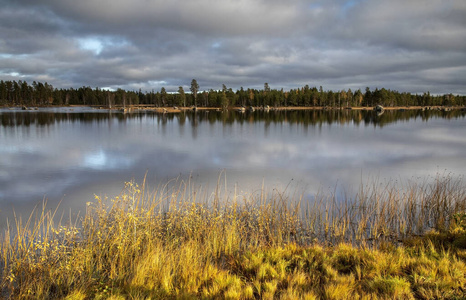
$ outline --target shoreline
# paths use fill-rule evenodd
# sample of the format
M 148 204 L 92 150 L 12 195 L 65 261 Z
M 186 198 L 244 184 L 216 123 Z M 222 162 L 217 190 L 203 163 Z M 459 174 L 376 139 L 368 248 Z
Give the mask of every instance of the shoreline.
M 103 109 L 115 111 L 120 111 L 125 113 L 137 111 L 153 111 L 159 113 L 178 113 L 186 111 L 223 111 L 223 109 L 218 107 L 172 107 L 168 106 L 164 107 L 156 107 L 153 105 L 141 104 L 139 105 L 115 106 L 111 108 L 99 105 L 72 105 L 50 106 L 33 106 L 29 107 L 25 106 L 0 106 L 0 109 L 36 110 L 39 108 L 63 108 L 67 107 L 71 108 L 76 107 L 90 107 L 96 109 Z M 353 107 L 324 107 L 320 106 L 308 107 L 299 106 L 287 107 L 282 106 L 278 107 L 272 107 L 266 108 L 258 106 L 252 106 L 246 107 L 238 106 L 228 107 L 227 111 L 249 112 L 258 110 L 261 111 L 289 111 L 304 110 L 327 111 L 346 110 L 369 111 L 375 110 L 375 107 L 365 107 L 361 106 Z M 462 106 L 394 106 L 392 107 L 383 107 L 383 110 L 393 111 L 418 110 L 439 110 L 443 111 L 460 110 L 466 110 L 466 107 Z
M 86 212 L 80 220 L 54 223 L 54 212 L 43 207 L 35 221 L 17 227 L 19 234 L 7 231 L 0 247 L 1 267 L 0 295 L 9 299 L 110 299 L 166 299 L 188 298 L 193 299 L 347 299 L 353 298 L 382 299 L 446 298 L 458 299 L 465 295 L 466 234 L 465 191 L 463 181 L 440 177 L 432 181 L 410 186 L 408 193 L 399 193 L 395 185 L 389 188 L 369 185 L 359 197 L 341 204 L 331 200 L 331 205 L 318 199 L 312 207 L 306 208 L 289 203 L 283 193 L 277 191 L 263 198 L 263 193 L 209 204 L 209 195 L 199 197 L 201 190 L 182 180 L 170 187 L 163 185 L 156 189 L 130 181 L 118 197 L 107 199 L 96 195 L 94 201 L 88 202 Z M 215 199 L 223 199 L 230 192 L 219 189 Z M 430 207 L 439 207 L 435 213 Z

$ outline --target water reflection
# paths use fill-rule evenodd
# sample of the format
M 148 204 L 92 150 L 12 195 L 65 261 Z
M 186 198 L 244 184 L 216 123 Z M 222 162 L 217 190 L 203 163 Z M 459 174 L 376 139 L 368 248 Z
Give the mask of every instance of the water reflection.
M 77 112 L 69 112 L 63 113 L 59 112 L 9 112 L 0 110 L 1 122 L 2 127 L 21 126 L 48 126 L 61 123 L 100 123 L 112 120 L 123 122 L 145 118 L 157 119 L 157 123 L 162 124 L 175 120 L 182 126 L 187 122 L 195 128 L 199 123 L 208 122 L 212 124 L 219 122 L 225 125 L 263 122 L 267 125 L 274 123 L 286 123 L 299 124 L 305 126 L 313 126 L 327 124 L 357 124 L 372 125 L 382 127 L 393 122 L 406 121 L 413 119 L 419 119 L 426 121 L 432 118 L 442 118 L 449 119 L 464 118 L 466 112 L 462 110 L 445 111 L 435 110 L 431 111 L 413 110 L 385 110 L 382 116 L 371 110 L 287 110 L 265 111 L 258 110 L 251 112 L 240 113 L 236 111 L 199 111 L 195 112 L 187 111 L 183 113 L 169 114 L 162 114 L 149 111 L 142 111 L 131 113 L 118 113 L 109 111 Z
M 322 187 L 334 190 L 336 182 L 343 188 L 357 187 L 362 179 L 378 175 L 381 179 L 431 175 L 444 170 L 462 175 L 466 173 L 466 160 L 464 130 L 466 124 L 465 111 L 386 111 L 381 117 L 372 111 L 333 110 L 329 111 L 261 111 L 241 113 L 235 112 L 199 111 L 195 113 L 161 114 L 146 112 L 126 114 L 103 111 L 65 111 L 55 110 L 31 112 L 0 111 L 0 220 L 11 213 L 13 206 L 16 211 L 29 211 L 45 197 L 52 207 L 62 200 L 61 208 L 83 209 L 85 203 L 93 199 L 93 194 L 117 195 L 124 183 L 132 178 L 139 180 L 148 172 L 148 183 L 163 182 L 178 176 L 191 176 L 200 184 L 214 187 L 221 172 L 226 171 L 228 184 L 233 187 L 237 183 L 239 194 L 261 186 L 263 181 L 270 187 L 284 190 L 291 182 L 291 188 L 303 189 L 308 196 Z

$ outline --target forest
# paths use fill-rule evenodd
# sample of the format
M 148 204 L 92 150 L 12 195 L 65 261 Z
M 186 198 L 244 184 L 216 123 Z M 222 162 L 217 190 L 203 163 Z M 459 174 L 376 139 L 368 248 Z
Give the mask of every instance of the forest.
M 25 81 L 0 81 L 0 106 L 51 106 L 80 105 L 101 106 L 110 107 L 130 105 L 147 105 L 158 107 L 187 106 L 210 107 L 219 107 L 224 108 L 241 106 L 300 107 L 323 107 L 334 108 L 371 107 L 377 105 L 382 105 L 387 107 L 428 106 L 466 106 L 466 96 L 449 94 L 439 95 L 433 95 L 428 92 L 420 94 L 414 94 L 382 88 L 371 89 L 367 87 L 363 92 L 359 89 L 354 91 L 350 89 L 337 91 L 325 90 L 320 86 L 319 88 L 306 86 L 286 91 L 282 89 L 271 89 L 266 82 L 263 89 L 247 89 L 241 88 L 235 91 L 223 85 L 221 89 L 200 91 L 196 79 L 192 79 L 190 91 L 185 92 L 182 86 L 175 92 L 168 92 L 162 87 L 160 91 L 128 91 L 121 89 L 114 91 L 83 86 L 79 88 L 57 89 L 50 84 L 33 81 L 32 86 Z

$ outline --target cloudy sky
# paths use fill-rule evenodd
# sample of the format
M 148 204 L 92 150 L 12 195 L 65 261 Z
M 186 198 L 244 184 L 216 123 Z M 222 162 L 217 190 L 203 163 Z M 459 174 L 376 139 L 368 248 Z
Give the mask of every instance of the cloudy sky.
M 466 1 L 462 0 L 315 0 L 169 0 L 0 0 L 0 79 L 47 82 L 58 88 L 77 88 L 83 86 L 131 90 L 158 91 L 162 87 L 175 92 L 181 85 L 188 91 L 192 78 L 197 79 L 201 90 L 220 89 L 223 84 L 234 89 L 245 88 L 263 88 L 265 81 L 273 89 L 302 87 L 307 84 L 334 90 L 382 87 L 415 93 L 420 92 L 466 94 Z

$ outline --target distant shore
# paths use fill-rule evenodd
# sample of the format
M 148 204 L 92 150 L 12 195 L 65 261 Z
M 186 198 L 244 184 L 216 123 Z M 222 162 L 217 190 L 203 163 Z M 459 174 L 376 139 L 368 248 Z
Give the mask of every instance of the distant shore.
M 226 110 L 243 112 L 252 111 L 284 111 L 307 110 L 358 110 L 372 111 L 376 107 L 324 107 L 320 106 L 310 107 L 301 106 L 275 107 L 270 107 L 266 108 L 258 106 L 248 107 L 236 106 L 234 107 L 230 107 Z M 146 105 L 135 105 L 124 107 L 116 107 L 112 109 L 128 112 L 140 110 L 147 110 L 162 113 L 179 113 L 185 111 L 222 111 L 222 108 L 214 107 L 157 107 Z M 397 110 L 401 111 L 406 110 L 441 110 L 445 111 L 466 109 L 465 107 L 459 106 L 395 106 L 393 107 L 383 107 L 384 110 Z M 100 106 L 101 109 L 107 109 L 109 108 Z
M 221 111 L 224 109 L 217 107 L 175 107 L 170 106 L 162 107 L 157 107 L 153 105 L 143 104 L 137 104 L 139 105 L 114 106 L 110 108 L 107 106 L 85 105 L 41 106 L 0 106 L 0 108 L 6 108 L 20 110 L 36 110 L 40 107 L 49 107 L 53 108 L 70 107 L 70 108 L 77 107 L 90 107 L 96 109 L 106 109 L 124 112 L 131 112 L 144 110 L 145 111 L 152 111 L 160 113 L 179 113 L 185 111 Z M 252 111 L 284 111 L 307 110 L 361 110 L 368 111 L 375 110 L 375 107 L 358 106 L 356 107 L 337 107 L 315 106 L 310 107 L 302 106 L 286 106 L 273 107 L 251 106 L 243 107 L 245 106 L 236 106 L 230 107 L 227 110 L 243 112 Z M 385 107 L 384 105 L 383 110 L 397 110 L 401 111 L 406 110 L 439 110 L 443 111 L 458 110 L 466 110 L 466 107 L 462 106 L 395 106 Z

